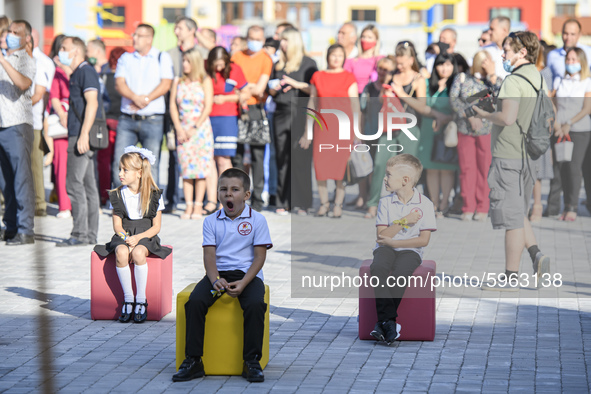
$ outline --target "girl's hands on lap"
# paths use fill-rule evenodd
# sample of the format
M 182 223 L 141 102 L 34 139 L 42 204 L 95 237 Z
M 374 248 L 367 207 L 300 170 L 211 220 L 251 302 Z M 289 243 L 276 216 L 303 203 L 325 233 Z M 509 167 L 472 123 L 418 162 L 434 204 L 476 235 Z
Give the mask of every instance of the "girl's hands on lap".
M 133 248 L 133 247 L 137 246 L 138 243 L 140 239 L 137 235 L 133 235 L 135 236 L 127 237 L 125 240 L 126 244 L 131 247 Z

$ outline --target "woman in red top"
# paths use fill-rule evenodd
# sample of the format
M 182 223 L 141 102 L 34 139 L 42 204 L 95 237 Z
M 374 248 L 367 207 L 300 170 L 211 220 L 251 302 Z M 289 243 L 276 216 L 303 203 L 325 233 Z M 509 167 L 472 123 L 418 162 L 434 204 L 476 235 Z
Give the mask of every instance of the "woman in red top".
M 206 71 L 213 83 L 213 106 L 210 115 L 210 120 L 214 137 L 214 158 L 220 174 L 227 169 L 232 167 L 231 157 L 235 156 L 237 144 L 239 107 L 238 109 L 239 93 L 247 84 L 246 80 L 241 67 L 230 60 L 230 56 L 224 47 L 218 46 L 210 51 L 206 63 Z M 210 200 L 204 208 L 206 213 L 213 212 L 218 204 Z M 211 176 L 217 180 L 217 174 L 214 167 Z
M 71 218 L 71 203 L 66 191 L 67 154 L 68 142 L 67 136 L 62 138 L 51 138 L 46 134 L 46 139 L 50 148 L 51 152 L 46 158 L 45 166 L 53 163 L 55 189 L 58 200 L 58 211 L 57 218 Z M 56 70 L 50 91 L 49 96 L 48 110 L 50 114 L 57 114 L 63 127 L 67 128 L 67 120 L 69 104 L 69 75 L 56 63 Z M 51 59 L 57 56 L 61 44 L 65 36 L 62 34 L 55 37 L 50 54 Z
M 329 210 L 329 204 L 327 186 L 327 180 L 331 179 L 336 181 L 335 202 L 332 214 L 333 218 L 340 218 L 342 214 L 342 205 L 345 195 L 345 188 L 343 182 L 346 167 L 354 137 L 351 123 L 350 136 L 349 140 L 339 140 L 339 123 L 336 116 L 331 114 L 323 114 L 323 118 L 326 123 L 325 129 L 321 129 L 318 124 L 314 124 L 313 153 L 313 159 L 321 205 L 316 215 L 325 216 Z M 328 70 L 315 72 L 311 78 L 310 107 L 316 101 L 316 110 L 327 109 L 338 109 L 346 113 L 352 123 L 352 105 L 357 104 L 357 100 L 349 100 L 358 97 L 358 86 L 354 75 L 343 69 L 346 56 L 344 48 L 339 43 L 329 46 L 327 53 Z M 310 141 L 303 135 L 301 143 L 309 145 Z
M 220 173 L 232 166 L 230 157 L 235 155 L 238 128 L 237 127 L 237 118 L 239 114 L 238 105 L 239 96 L 238 91 L 243 89 L 248 84 L 241 69 L 238 65 L 231 62 L 229 54 L 224 47 L 219 46 L 212 49 L 209 54 L 207 61 L 207 72 L 212 79 L 213 85 L 214 102 L 210 118 L 214 134 L 214 156 L 219 169 Z

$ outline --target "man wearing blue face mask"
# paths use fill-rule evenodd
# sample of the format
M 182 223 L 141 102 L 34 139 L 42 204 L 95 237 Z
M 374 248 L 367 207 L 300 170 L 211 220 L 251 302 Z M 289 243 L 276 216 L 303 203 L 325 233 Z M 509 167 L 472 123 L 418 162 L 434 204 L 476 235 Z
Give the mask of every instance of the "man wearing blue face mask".
M 0 53 L 0 123 L 0 165 L 4 178 L 1 186 L 5 197 L 6 205 L 3 221 L 6 227 L 1 234 L 7 245 L 18 245 L 34 243 L 34 217 L 35 199 L 31 167 L 31 151 L 34 135 L 33 131 L 32 86 L 36 71 L 35 60 L 27 54 L 26 48 L 31 42 L 32 29 L 30 24 L 23 20 L 16 20 L 10 25 L 6 39 L 8 49 L 6 56 Z
M 248 113 L 249 119 L 254 122 L 262 118 L 262 111 L 266 98 L 266 88 L 272 71 L 273 63 L 269 55 L 262 49 L 265 41 L 264 29 L 257 25 L 249 27 L 247 35 L 247 50 L 236 52 L 230 60 L 240 66 L 248 83 L 246 91 L 250 93 L 250 98 L 242 97 L 240 102 L 244 111 Z M 261 211 L 263 207 L 262 193 L 264 188 L 264 159 L 265 145 L 256 146 L 250 145 L 253 182 L 253 191 L 251 201 L 251 207 L 257 211 Z M 236 154 L 232 159 L 233 166 L 243 169 L 244 144 L 238 143 Z
M 87 53 L 87 47 L 79 37 L 64 37 L 58 54 L 60 62 L 64 65 L 70 67 L 73 71 L 70 77 L 70 108 L 67 122 L 68 136 L 66 190 L 72 205 L 73 227 L 70 238 L 57 244 L 58 247 L 66 247 L 96 243 L 99 223 L 99 196 L 95 174 L 95 152 L 90 149 L 89 140 L 90 130 L 96 118 L 104 114 L 98 74 L 92 65 L 85 61 Z
M 510 34 L 503 42 L 503 68 L 509 75 L 504 80 L 498 95 L 497 111 L 492 113 L 487 112 L 475 106 L 472 107 L 479 118 L 486 119 L 493 123 L 491 138 L 492 161 L 488 177 L 488 183 L 490 187 L 490 211 L 491 221 L 494 229 L 505 229 L 505 266 L 504 281 L 482 284 L 482 290 L 518 291 L 519 287 L 515 280 L 519 278 L 518 274 L 522 252 L 525 247 L 531 258 L 534 272 L 538 279 L 538 286 L 549 271 L 550 259 L 540 251 L 528 217 L 529 204 L 533 191 L 534 180 L 532 174 L 536 174 L 536 164 L 524 149 L 522 130 L 525 134 L 529 128 L 536 105 L 537 89 L 542 88 L 547 94 L 548 87 L 535 65 L 540 47 L 537 36 L 531 32 L 517 32 Z M 496 277 L 502 279 L 502 274 Z
M 489 27 L 490 37 L 490 43 L 482 48 L 490 53 L 495 64 L 495 72 L 497 76 L 503 79 L 510 73 L 505 71 L 502 64 L 503 44 L 504 40 L 509 34 L 511 26 L 511 20 L 504 16 L 499 16 L 491 20 Z

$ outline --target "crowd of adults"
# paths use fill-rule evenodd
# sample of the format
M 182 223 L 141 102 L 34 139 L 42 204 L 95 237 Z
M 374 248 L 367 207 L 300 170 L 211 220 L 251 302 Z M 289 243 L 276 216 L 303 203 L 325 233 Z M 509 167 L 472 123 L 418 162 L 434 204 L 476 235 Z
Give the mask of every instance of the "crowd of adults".
M 380 31 L 373 25 L 365 26 L 358 35 L 356 24 L 346 22 L 337 32 L 337 42 L 327 49 L 325 71 L 307 54 L 300 30 L 289 23 L 278 24 L 274 36 L 266 38 L 263 26 L 249 26 L 245 37 L 234 37 L 229 49 L 217 45 L 214 30 L 198 28 L 193 18 L 180 17 L 175 24 L 176 46 L 164 53 L 153 46 L 154 30 L 149 24 L 139 24 L 133 35 L 133 53 L 117 46 L 107 54 L 105 43 L 97 38 L 86 43 L 76 37 L 55 36 L 48 56 L 38 48 L 39 35 L 26 21 L 0 17 L 0 183 L 5 203 L 2 238 L 9 245 L 34 243 L 34 217 L 47 215 L 42 166 L 53 165 L 51 201 L 58 202 L 58 218 L 74 218 L 71 236 L 57 246 L 96 243 L 100 206 L 108 204 L 106 191 L 120 184 L 118 162 L 125 147 L 139 143 L 157 157 L 152 174 L 158 184 L 161 147 L 165 138 L 169 151 L 168 174 L 165 212 L 173 212 L 179 203 L 178 182 L 180 177 L 186 206 L 181 219 L 198 219 L 217 210 L 217 175 L 232 166 L 252 172 L 252 208 L 260 211 L 266 202 L 276 213 L 342 217 L 346 183 L 351 183 L 352 150 L 321 151 L 320 144 L 335 144 L 337 135 L 314 130 L 309 140 L 305 108 L 295 103 L 303 100 L 314 106 L 331 105 L 330 98 L 354 99 L 346 112 L 361 111 L 362 134 L 377 135 L 381 110 L 416 114 L 419 123 L 409 129 L 415 139 L 401 132 L 378 135 L 370 151 L 373 173 L 355 178 L 360 194 L 350 205 L 366 211 L 366 218 L 375 217 L 388 158 L 397 153 L 375 146 L 396 143 L 420 159 L 426 171 L 421 181 L 439 217 L 456 212 L 465 220 L 487 220 L 490 205 L 488 175 L 493 156 L 502 157 L 504 153 L 491 148 L 492 121 L 474 111 L 471 96 L 487 91 L 496 95 L 522 58 L 536 66 L 554 100 L 558 115 L 551 149 L 538 160 L 531 220 L 536 221 L 546 214 L 567 221 L 576 220 L 580 187 L 584 179 L 587 196 L 591 195 L 591 81 L 589 67 L 591 48 L 579 44 L 581 25 L 575 18 L 565 21 L 562 31 L 563 46 L 559 48 L 537 40 L 530 44 L 527 32 L 511 33 L 510 19 L 497 16 L 478 39 L 480 50 L 468 61 L 459 52 L 456 30 L 443 28 L 437 42 L 427 47 L 423 61 L 411 40 L 400 41 L 392 51 L 380 45 Z M 240 127 L 251 127 L 270 125 L 270 144 L 244 144 L 238 138 Z M 89 134 L 96 120 L 106 118 L 110 144 L 103 150 L 90 149 Z M 572 139 L 574 147 L 571 161 L 556 161 L 555 144 L 564 138 Z M 542 211 L 541 180 L 552 180 L 546 211 Z M 312 174 L 317 180 L 320 207 L 313 207 Z M 457 134 L 457 141 L 440 149 L 444 133 Z M 517 60 L 507 56 L 507 43 L 516 54 L 523 49 L 527 54 Z M 325 116 L 329 130 L 338 129 L 336 117 Z M 328 180 L 336 181 L 331 211 Z M 564 193 L 564 210 L 560 212 L 560 195 Z M 270 198 L 263 199 L 265 184 Z

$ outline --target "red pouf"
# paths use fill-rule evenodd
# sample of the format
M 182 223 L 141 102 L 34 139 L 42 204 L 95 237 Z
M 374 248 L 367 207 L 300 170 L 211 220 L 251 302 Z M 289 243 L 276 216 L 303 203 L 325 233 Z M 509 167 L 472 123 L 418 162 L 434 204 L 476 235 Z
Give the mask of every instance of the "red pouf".
M 435 276 L 436 270 L 436 262 L 431 260 L 424 260 L 420 266 L 414 271 L 413 276 L 422 276 L 424 287 L 407 287 L 397 312 L 398 316 L 396 321 L 401 325 L 400 336 L 397 340 L 416 341 L 433 341 L 435 336 L 436 315 L 435 298 L 435 289 L 430 288 L 431 281 L 430 277 Z M 370 334 L 377 322 L 377 317 L 374 290 L 371 286 L 361 286 L 359 290 L 359 338 L 363 340 L 375 340 Z M 363 278 L 364 273 L 371 278 L 370 267 L 372 259 L 363 261 L 358 274 Z

